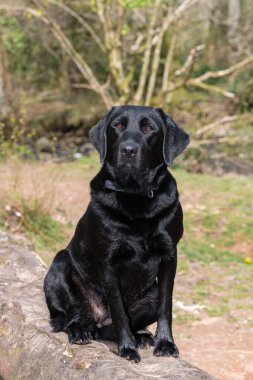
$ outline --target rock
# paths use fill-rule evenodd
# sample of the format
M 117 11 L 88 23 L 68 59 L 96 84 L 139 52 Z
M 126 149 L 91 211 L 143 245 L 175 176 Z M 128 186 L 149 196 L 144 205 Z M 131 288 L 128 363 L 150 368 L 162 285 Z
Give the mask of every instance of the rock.
M 89 156 L 91 152 L 95 150 L 95 149 L 91 143 L 84 143 L 84 144 L 80 146 L 78 150 L 81 154 L 85 156 Z
M 0 231 L 0 379 L 10 380 L 14 379 L 33 380 L 62 380 L 66 379 L 77 380 L 86 379 L 95 380 L 124 379 L 129 380 L 140 379 L 201 380 L 215 380 L 211 376 L 201 370 L 186 363 L 183 359 L 165 358 L 157 358 L 152 355 L 152 349 L 141 350 L 142 361 L 138 364 L 134 364 L 115 355 L 116 347 L 111 343 L 93 341 L 86 346 L 69 345 L 66 334 L 62 333 L 55 334 L 51 332 L 48 322 L 48 313 L 45 302 L 42 287 L 43 281 L 46 271 L 46 266 L 35 253 L 20 245 L 9 236 Z
M 40 137 L 35 143 L 37 155 L 38 154 L 42 152 L 45 153 L 53 153 L 54 149 L 53 143 L 46 137 Z
M 76 153 L 73 153 L 73 157 L 74 159 L 78 159 L 82 157 L 82 154 L 78 152 L 74 152 Z

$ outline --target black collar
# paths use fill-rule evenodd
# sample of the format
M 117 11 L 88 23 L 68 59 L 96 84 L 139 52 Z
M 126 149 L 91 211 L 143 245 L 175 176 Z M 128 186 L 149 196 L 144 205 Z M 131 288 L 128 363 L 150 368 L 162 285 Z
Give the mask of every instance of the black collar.
M 139 195 L 144 196 L 148 196 L 146 197 L 153 198 L 154 196 L 154 189 L 149 190 L 145 191 L 142 192 L 128 189 L 124 189 L 117 183 L 113 181 L 107 180 L 105 182 L 105 189 L 114 191 L 118 192 L 122 192 L 126 193 Z

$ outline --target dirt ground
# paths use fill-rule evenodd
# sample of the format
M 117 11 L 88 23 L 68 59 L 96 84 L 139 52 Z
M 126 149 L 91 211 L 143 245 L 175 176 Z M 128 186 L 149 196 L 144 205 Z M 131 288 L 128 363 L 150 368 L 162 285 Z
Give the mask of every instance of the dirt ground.
M 184 359 L 222 380 L 253 380 L 253 302 L 252 298 L 243 298 L 241 303 L 237 300 L 230 299 L 230 288 L 235 278 L 223 277 L 222 268 L 216 267 L 215 264 L 208 269 L 208 273 L 203 272 L 207 269 L 196 262 L 186 273 L 178 272 L 175 285 L 174 318 L 174 338 Z M 83 167 L 78 171 L 70 171 L 66 174 L 63 167 L 62 171 L 64 175 L 49 173 L 44 166 L 34 166 L 34 171 L 28 170 L 24 166 L 15 168 L 17 175 L 15 181 L 10 175 L 9 167 L 4 174 L 7 188 L 12 180 L 17 187 L 27 194 L 36 191 L 41 198 L 49 202 L 51 211 L 55 218 L 64 223 L 70 222 L 74 225 L 69 230 L 71 235 L 74 231 L 74 226 L 85 210 L 89 200 L 89 181 L 97 170 L 96 166 L 88 165 L 84 173 Z M 203 299 L 199 302 L 194 301 L 194 286 L 201 279 L 206 279 L 207 276 L 211 282 L 221 281 L 223 285 L 223 297 L 227 297 L 227 308 L 225 314 L 211 316 L 203 311 L 204 307 L 215 307 L 217 300 L 216 293 L 211 294 L 207 300 Z M 182 200 L 182 204 L 186 203 L 188 198 L 195 195 L 186 193 Z M 52 253 L 44 253 L 44 257 L 52 258 Z M 3 186 L 0 191 L 4 192 Z
M 175 338 L 178 344 L 182 357 L 191 363 L 205 370 L 219 379 L 226 380 L 253 380 L 253 328 L 248 327 L 243 324 L 243 320 L 235 324 L 228 322 L 224 316 L 219 317 L 209 317 L 193 323 L 187 323 L 183 326 L 178 326 L 175 319 Z

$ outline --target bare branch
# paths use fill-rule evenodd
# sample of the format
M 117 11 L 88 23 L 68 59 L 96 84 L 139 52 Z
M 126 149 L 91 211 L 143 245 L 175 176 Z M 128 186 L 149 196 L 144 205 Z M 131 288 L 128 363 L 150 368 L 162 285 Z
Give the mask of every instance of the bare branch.
M 130 49 L 131 54 L 134 54 L 142 52 L 145 48 L 142 49 L 141 47 L 141 43 L 142 43 L 144 39 L 144 35 L 142 33 L 138 33 L 136 37 L 135 43 L 130 47 L 131 51 Z
M 176 77 L 181 76 L 188 76 L 188 75 L 192 70 L 194 64 L 198 55 L 205 47 L 205 46 L 206 45 L 202 44 L 197 46 L 196 47 L 191 49 L 190 53 L 187 58 L 184 64 L 180 69 L 176 70 L 175 75 Z
M 169 25 L 170 14 L 171 10 L 169 6 L 166 18 L 164 20 L 161 28 L 158 35 L 156 45 L 153 56 L 152 64 L 151 69 L 151 74 L 149 80 L 145 102 L 146 106 L 150 105 L 151 98 L 154 90 L 160 59 L 160 55 L 162 46 L 163 38 L 166 30 Z
M 170 19 L 167 21 L 168 25 L 164 27 L 166 28 L 165 31 L 168 28 L 169 24 L 174 23 L 180 19 L 187 10 L 198 2 L 198 0 L 184 0 L 181 5 L 171 14 Z
M 71 58 L 73 60 L 80 71 L 93 88 L 101 97 L 106 106 L 110 108 L 112 104 L 112 100 L 110 98 L 108 94 L 106 94 L 104 90 L 99 83 L 90 67 L 84 59 L 75 49 L 70 41 L 62 31 L 58 24 L 48 16 L 47 19 L 49 22 L 50 27 L 53 33 L 65 51 Z
M 44 12 L 39 12 L 33 8 L 20 6 L 14 6 L 8 7 L 0 5 L 0 9 L 15 11 L 24 11 L 29 13 L 36 17 L 48 25 L 51 31 L 60 44 L 63 49 L 70 57 L 86 80 L 87 80 L 94 91 L 98 93 L 108 109 L 112 106 L 113 102 L 110 96 L 100 84 L 96 78 L 92 70 L 83 57 L 76 51 L 71 42 L 64 33 L 56 22 L 50 16 L 46 16 Z
M 31 9 L 31 8 L 20 5 L 14 5 L 16 6 L 12 5 L 2 4 L 0 2 L 0 10 L 9 11 L 23 11 Z
M 195 138 L 197 139 L 201 139 L 203 136 L 205 134 L 211 130 L 221 126 L 221 125 L 230 124 L 236 121 L 248 121 L 253 120 L 253 115 L 250 113 L 246 113 L 244 114 L 239 114 L 230 116 L 226 116 L 211 123 L 204 126 L 198 130 L 197 131 L 195 134 Z
M 215 139 L 215 143 L 228 143 L 226 142 L 233 143 L 241 143 L 242 141 L 242 137 L 234 136 L 224 136 L 226 137 L 217 138 Z M 214 138 L 207 138 L 202 140 L 195 140 L 191 143 L 191 147 L 194 148 L 199 148 L 212 143 L 214 142 Z M 224 155 L 225 158 L 226 154 L 227 153 L 221 153 L 222 157 Z M 247 139 L 247 137 L 244 138 Z
M 231 74 L 240 69 L 253 62 L 253 55 L 252 55 L 226 69 L 221 70 L 217 71 L 210 71 L 196 78 L 194 78 L 195 81 L 199 81 L 202 82 L 208 79 L 213 78 L 220 78 Z
M 148 85 L 147 93 L 145 103 L 145 105 L 149 105 L 153 94 L 157 77 L 157 74 L 160 61 L 160 57 L 163 39 L 165 33 L 170 25 L 176 23 L 190 7 L 197 3 L 198 0 L 184 0 L 182 4 L 173 12 L 171 12 L 171 7 L 169 6 L 166 17 L 163 21 L 157 40 L 152 62 L 151 73 Z
M 235 98 L 236 95 L 233 93 L 226 90 L 216 85 L 210 85 L 200 81 L 193 79 L 188 79 L 188 80 L 183 82 L 183 85 L 191 85 L 197 87 L 213 92 L 215 92 L 229 98 Z
M 121 42 L 119 38 L 119 34 L 121 34 L 117 28 L 116 32 L 113 28 L 112 22 L 108 8 L 109 6 L 106 1 L 102 0 L 96 0 L 97 9 L 98 15 L 102 24 L 104 31 L 105 45 L 109 60 L 109 66 L 117 87 L 120 93 L 127 94 L 129 88 L 125 84 L 125 77 L 123 67 L 121 47 Z M 119 28 L 119 23 L 116 27 Z
M 199 52 L 204 48 L 204 45 L 200 45 L 192 49 L 183 67 L 175 72 L 175 76 L 181 76 L 184 78 L 180 81 L 174 83 L 167 87 L 166 92 L 170 93 L 183 86 L 191 85 L 197 87 L 213 92 L 220 94 L 231 99 L 237 97 L 234 93 L 226 90 L 219 86 L 215 85 L 211 85 L 203 82 L 210 78 L 218 78 L 229 75 L 238 70 L 253 62 L 253 55 L 234 65 L 226 69 L 217 71 L 210 71 L 205 73 L 198 77 L 194 78 L 188 78 L 191 72 L 195 61 L 197 57 Z
M 76 88 L 84 88 L 92 90 L 94 89 L 88 84 L 86 83 L 75 83 L 71 85 L 73 86 L 71 87 Z M 111 81 L 111 77 L 109 74 L 106 81 L 103 85 L 100 86 L 104 89 L 108 88 L 110 85 Z
M 173 31 L 170 42 L 170 46 L 169 47 L 168 52 L 165 63 L 163 75 L 162 84 L 162 92 L 166 92 L 168 88 L 169 77 L 172 59 L 173 57 L 176 40 L 176 35 L 174 31 Z
M 78 84 L 80 83 L 75 83 L 71 85 L 71 87 L 81 89 L 86 89 L 93 90 L 92 86 L 88 84 L 84 83 L 82 83 Z
M 121 43 L 122 35 L 123 22 L 124 12 L 124 5 L 122 0 L 118 0 L 117 3 L 117 36 L 118 39 Z
M 170 48 L 167 56 L 163 76 L 162 88 L 163 100 L 162 98 L 163 103 L 168 102 L 171 98 L 171 94 L 177 89 L 184 86 L 192 70 L 193 70 L 194 64 L 199 53 L 206 45 L 199 45 L 191 50 L 183 66 L 174 73 L 174 76 L 181 76 L 182 79 L 173 83 L 174 82 L 169 82 L 169 74 L 171 61 L 172 59 L 175 42 L 175 34 L 173 34 L 171 40 Z
M 56 0 L 46 0 L 50 3 L 62 9 L 73 17 L 88 31 L 102 51 L 105 52 L 105 48 L 102 43 L 100 39 L 97 35 L 97 34 L 89 24 L 76 12 L 65 4 Z
M 58 24 L 48 16 L 47 17 L 48 21 L 52 31 L 55 36 L 65 51 L 72 59 L 82 74 L 90 84 L 93 88 L 101 97 L 105 104 L 109 109 L 112 104 L 112 102 L 108 94 L 106 94 L 104 90 L 98 81 L 93 73 L 92 69 L 90 67 L 84 59 L 75 49 L 70 41 L 62 31 Z
M 161 0 L 156 0 L 154 5 L 154 9 L 151 17 L 149 26 L 147 38 L 146 47 L 144 55 L 144 58 L 141 70 L 140 77 L 137 90 L 134 99 L 135 104 L 139 104 L 143 96 L 146 81 L 148 73 L 148 69 L 151 57 L 152 41 L 154 31 L 154 27 L 157 19 L 157 15 L 159 7 Z
M 247 65 L 253 62 L 253 55 L 236 64 L 226 69 L 218 71 L 211 71 L 204 74 L 196 78 L 188 78 L 193 66 L 195 60 L 199 51 L 195 48 L 191 50 L 191 51 L 183 67 L 176 72 L 175 75 L 180 76 L 178 75 L 185 77 L 181 81 L 173 83 L 167 87 L 166 93 L 170 93 L 181 87 L 190 85 L 204 89 L 208 91 L 214 92 L 222 95 L 231 99 L 235 98 L 237 96 L 232 92 L 228 91 L 219 86 L 215 85 L 211 85 L 204 82 L 204 80 L 211 78 L 218 78 L 229 75 Z M 202 49 L 202 45 L 200 45 L 201 49 Z

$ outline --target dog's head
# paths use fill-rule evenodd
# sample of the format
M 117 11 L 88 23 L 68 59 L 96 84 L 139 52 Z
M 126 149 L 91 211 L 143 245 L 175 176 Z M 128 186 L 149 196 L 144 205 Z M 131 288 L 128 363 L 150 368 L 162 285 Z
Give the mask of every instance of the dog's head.
M 91 141 L 100 154 L 100 159 L 103 164 L 104 160 L 116 169 L 129 174 L 134 173 L 143 173 L 153 169 L 164 162 L 167 166 L 171 166 L 175 158 L 185 149 L 189 142 L 189 136 L 184 130 L 178 127 L 171 117 L 158 108 L 139 106 L 127 106 L 113 107 L 96 126 L 92 128 L 89 135 Z

